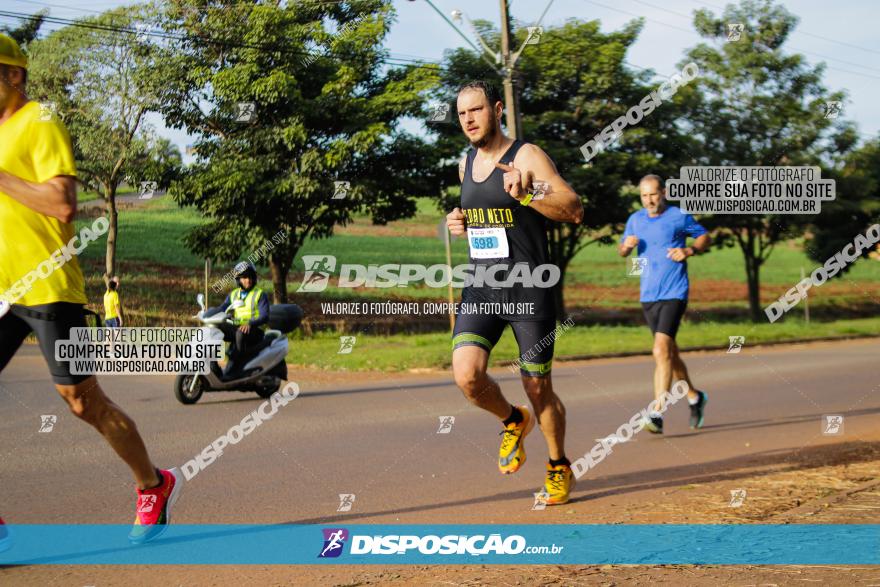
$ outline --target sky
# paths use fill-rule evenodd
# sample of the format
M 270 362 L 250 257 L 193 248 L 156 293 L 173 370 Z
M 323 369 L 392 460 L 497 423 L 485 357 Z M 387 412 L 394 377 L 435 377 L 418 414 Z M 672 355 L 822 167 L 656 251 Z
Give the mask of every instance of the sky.
M 876 136 L 880 130 L 880 115 L 875 96 L 880 83 L 880 39 L 876 26 L 880 16 L 880 3 L 870 0 L 837 0 L 833 3 L 817 0 L 787 0 L 782 4 L 801 20 L 785 46 L 786 51 L 802 53 L 811 64 L 826 63 L 824 83 L 829 90 L 845 90 L 848 96 L 843 105 L 842 117 L 855 121 L 860 135 L 864 140 Z M 627 56 L 630 66 L 655 70 L 658 80 L 674 73 L 686 50 L 702 40 L 692 28 L 693 10 L 704 8 L 721 15 L 725 3 L 719 0 L 553 0 L 541 25 L 560 25 L 568 19 L 600 20 L 603 32 L 618 30 L 634 18 L 643 17 L 646 21 L 641 34 Z M 467 45 L 457 32 L 438 15 L 425 0 L 394 0 L 398 21 L 392 26 L 386 45 L 392 56 L 424 59 L 437 62 L 442 59 L 444 50 Z M 52 17 L 77 18 L 124 4 L 115 0 L 46 0 L 3 0 L 3 10 L 30 14 L 47 7 Z M 471 20 L 484 19 L 499 23 L 499 0 L 431 0 L 447 17 L 455 9 L 462 10 Z M 514 19 L 523 25 L 534 24 L 551 0 L 511 0 L 510 9 Z M 149 119 L 161 135 L 171 138 L 182 150 L 191 141 L 183 132 L 165 128 L 158 116 Z M 0 24 L 16 25 L 19 20 L 0 16 Z M 458 27 L 476 43 L 466 24 Z M 409 123 L 406 130 L 418 131 L 418 124 Z M 43 29 L 54 29 L 60 25 L 51 25 Z

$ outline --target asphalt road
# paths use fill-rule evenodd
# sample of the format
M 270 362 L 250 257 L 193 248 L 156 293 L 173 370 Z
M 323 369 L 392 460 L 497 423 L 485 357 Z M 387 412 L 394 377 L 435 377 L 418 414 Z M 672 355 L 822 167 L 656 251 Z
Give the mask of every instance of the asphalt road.
M 640 433 L 580 479 L 570 505 L 533 512 L 533 493 L 541 487 L 547 451 L 538 428 L 526 440 L 528 463 L 514 476 L 499 475 L 496 465 L 500 426 L 492 417 L 469 405 L 452 383 L 450 374 L 345 377 L 336 385 L 290 374 L 301 386 L 302 394 L 187 483 L 173 514 L 179 523 L 432 523 L 602 522 L 611 503 L 638 499 L 648 491 L 718 478 L 753 461 L 784 461 L 799 450 L 819 444 L 850 441 L 877 428 L 880 418 L 879 338 L 854 341 L 743 349 L 739 355 L 720 352 L 686 354 L 685 358 L 696 385 L 710 394 L 705 428 L 695 434 L 688 430 L 685 401 L 671 409 L 663 438 Z M 134 518 L 134 486 L 127 469 L 96 432 L 70 414 L 49 383 L 47 371 L 35 345 L 24 346 L 0 377 L 0 514 L 10 523 L 127 523 Z M 181 466 L 263 402 L 254 394 L 208 394 L 195 406 L 180 405 L 173 396 L 170 376 L 103 377 L 104 390 L 135 419 L 158 466 Z M 567 453 L 573 461 L 649 403 L 652 366 L 650 356 L 560 364 L 554 369 L 554 384 L 568 411 Z M 525 402 L 517 377 L 504 368 L 496 372 L 510 401 Z M 843 435 L 822 435 L 823 415 L 844 415 Z M 351 512 L 338 512 L 339 494 L 356 494 Z M 39 432 L 42 414 L 58 416 L 52 432 Z M 440 417 L 455 416 L 452 432 L 438 435 Z

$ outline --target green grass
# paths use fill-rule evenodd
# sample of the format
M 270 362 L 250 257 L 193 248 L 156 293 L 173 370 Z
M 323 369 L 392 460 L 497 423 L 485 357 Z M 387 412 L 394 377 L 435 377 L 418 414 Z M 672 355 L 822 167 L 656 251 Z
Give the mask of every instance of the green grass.
M 123 279 L 123 298 L 134 325 L 185 323 L 194 309 L 193 296 L 201 290 L 204 260 L 189 252 L 182 242 L 187 231 L 205 220 L 194 208 L 180 209 L 168 198 L 159 198 L 119 212 L 118 270 Z M 726 345 L 728 335 L 746 335 L 748 343 L 880 333 L 880 318 L 845 319 L 804 324 L 800 307 L 782 322 L 757 324 L 733 321 L 720 323 L 726 316 L 711 310 L 746 307 L 744 296 L 717 282 L 726 282 L 743 292 L 746 277 L 739 248 L 724 248 L 694 259 L 688 264 L 695 292 L 712 284 L 720 293 L 707 301 L 691 303 L 691 317 L 705 316 L 714 320 L 684 324 L 678 338 L 682 348 Z M 416 217 L 391 224 L 390 229 L 401 234 L 388 236 L 389 227 L 377 227 L 378 234 L 371 236 L 369 218 L 356 217 L 357 231 L 343 231 L 330 238 L 306 243 L 294 264 L 288 290 L 292 302 L 302 303 L 306 298 L 295 291 L 303 268 L 301 257 L 306 254 L 332 254 L 338 263 L 361 264 L 410 263 L 445 264 L 444 242 L 436 236 L 413 237 L 402 234 L 409 228 L 429 228 L 432 235 L 442 217 L 431 200 L 419 200 Z M 352 354 L 338 355 L 339 333 L 317 331 L 309 337 L 296 333 L 288 361 L 328 369 L 395 371 L 422 368 L 443 368 L 449 365 L 451 354 L 449 332 L 385 336 L 361 334 Z M 626 276 L 626 260 L 620 258 L 612 246 L 589 246 L 572 261 L 567 278 L 569 304 L 578 299 L 579 309 L 638 308 L 638 279 Z M 644 326 L 579 326 L 567 332 L 557 341 L 556 356 L 588 356 L 649 351 L 651 336 Z M 880 280 L 880 262 L 861 258 L 846 275 L 827 284 L 811 302 L 811 308 L 831 310 L 825 318 L 846 317 L 853 304 L 870 302 Z M 781 294 L 799 280 L 801 266 L 808 272 L 817 265 L 802 250 L 799 241 L 779 244 L 761 272 L 763 291 Z M 390 299 L 445 300 L 446 290 L 418 287 L 355 290 L 330 287 L 319 297 L 309 297 L 309 302 L 355 299 L 362 301 L 385 301 Z M 98 304 L 103 288 L 100 276 L 105 250 L 105 237 L 85 249 L 83 256 L 90 298 Z M 516 358 L 516 344 L 508 330 L 493 353 L 492 364 Z M 453 264 L 467 262 L 467 247 L 463 239 L 453 239 Z M 850 286 L 850 292 L 834 297 L 828 293 L 835 284 Z M 261 286 L 271 291 L 267 270 L 263 269 Z M 219 279 L 228 268 L 224 265 L 216 268 L 212 278 Z M 210 292 L 210 301 L 217 304 L 219 296 Z M 77 220 L 78 229 L 92 220 Z M 590 288 L 605 288 L 591 297 Z M 176 273 L 161 270 L 170 266 L 179 269 Z M 325 319 L 318 313 L 312 320 Z
M 440 333 L 387 336 L 358 335 L 355 346 L 350 354 L 338 354 L 340 344 L 338 335 L 319 333 L 307 338 L 298 335 L 291 342 L 291 349 L 287 357 L 288 363 L 330 370 L 370 370 L 390 372 L 429 368 L 449 369 L 451 358 L 451 338 L 448 332 Z M 880 332 L 880 318 L 861 319 L 807 324 L 797 316 L 777 323 L 684 323 L 676 340 L 683 349 L 703 347 L 728 347 L 728 336 L 746 336 L 746 346 L 777 341 L 874 335 Z M 555 358 L 594 356 L 625 353 L 650 353 L 652 338 L 649 330 L 643 326 L 576 326 L 563 332 L 556 340 Z M 517 359 L 517 346 L 511 331 L 507 329 L 490 357 L 490 365 L 494 366 Z
M 188 230 L 204 221 L 203 217 L 192 208 L 181 209 L 168 197 L 147 201 L 142 207 L 123 209 L 118 216 L 117 258 L 124 261 L 143 261 L 192 269 L 196 271 L 201 271 L 205 261 L 191 253 L 183 243 L 183 238 Z M 86 248 L 82 255 L 84 259 L 103 259 L 106 247 L 106 234 Z M 92 223 L 92 219 L 81 219 L 76 222 L 77 230 Z
M 119 216 L 119 258 L 166 264 L 201 271 L 204 261 L 189 252 L 181 242 L 187 230 L 205 221 L 202 215 L 192 208 L 179 209 L 168 197 L 149 202 L 141 208 L 123 210 Z M 292 268 L 292 273 L 301 273 L 303 269 L 302 255 L 326 254 L 335 255 L 338 264 L 371 264 L 402 263 L 434 264 L 445 263 L 445 247 L 440 237 L 378 236 L 337 234 L 329 238 L 309 241 L 299 252 Z M 592 245 L 587 247 L 573 259 L 566 277 L 566 285 L 587 284 L 601 286 L 618 286 L 636 281 L 626 275 L 627 260 L 619 257 L 614 246 Z M 738 248 L 713 248 L 709 254 L 692 259 L 688 264 L 692 280 L 727 280 L 744 284 L 745 272 L 742 254 Z M 794 285 L 800 278 L 801 266 L 808 273 L 819 264 L 809 259 L 798 243 L 781 243 L 761 270 L 762 284 Z M 416 217 L 393 223 L 393 227 L 404 229 L 411 226 L 435 228 L 443 216 L 431 200 L 422 198 L 418 203 Z M 880 282 L 880 263 L 862 258 L 846 275 L 845 280 L 853 282 Z M 467 263 L 467 244 L 461 238 L 452 241 L 452 264 Z M 103 257 L 102 246 L 94 244 L 83 253 L 86 259 Z M 361 216 L 355 219 L 357 226 L 369 225 L 369 218 Z

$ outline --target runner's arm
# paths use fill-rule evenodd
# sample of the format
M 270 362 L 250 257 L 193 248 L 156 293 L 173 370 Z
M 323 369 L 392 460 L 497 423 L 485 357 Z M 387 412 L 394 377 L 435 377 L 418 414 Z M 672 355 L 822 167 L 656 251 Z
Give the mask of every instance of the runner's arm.
M 72 222 L 75 216 L 77 205 L 76 182 L 75 178 L 71 176 L 56 176 L 42 183 L 29 182 L 7 172 L 0 170 L 0 191 L 27 207 L 43 215 L 55 218 L 66 223 Z
M 634 218 L 636 216 L 632 215 L 627 220 L 624 231 L 618 246 L 618 252 L 621 257 L 626 257 L 639 245 L 639 240 L 636 234 Z
M 633 249 L 638 246 L 638 242 L 632 243 L 628 243 L 626 239 L 622 242 L 618 245 L 618 252 L 620 256 L 625 257 L 629 256 Z
M 466 161 L 467 157 L 466 155 L 461 158 L 459 163 L 458 170 L 460 182 L 463 182 L 465 172 L 466 168 Z
M 706 234 L 701 235 L 695 239 L 690 247 L 694 252 L 696 254 L 701 254 L 705 252 L 709 249 L 711 242 L 710 236 L 707 232 Z
M 550 187 L 543 199 L 531 201 L 528 205 L 546 217 L 554 221 L 580 224 L 583 219 L 584 210 L 580 198 L 566 181 L 560 176 L 554 163 L 544 151 L 535 145 L 527 144 L 518 152 L 513 166 L 524 170 L 523 179 L 523 188 L 532 188 L 535 181 L 540 181 L 548 183 Z

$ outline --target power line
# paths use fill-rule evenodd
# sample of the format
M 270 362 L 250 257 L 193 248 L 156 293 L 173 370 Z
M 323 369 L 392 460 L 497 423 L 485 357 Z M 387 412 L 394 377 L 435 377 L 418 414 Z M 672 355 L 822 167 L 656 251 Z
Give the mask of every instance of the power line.
M 845 42 L 840 41 L 819 35 L 807 31 L 795 29 L 794 33 L 802 34 L 820 39 L 829 42 L 849 47 L 876 54 L 880 54 L 880 51 Z M 719 5 L 715 5 L 704 2 L 693 2 L 696 4 L 701 5 L 719 10 L 723 10 L 726 8 Z
M 148 30 L 87 22 L 83 20 L 74 20 L 55 17 L 43 16 L 44 22 L 88 29 L 111 33 L 134 35 L 186 42 L 198 42 L 211 44 L 227 48 L 234 48 L 253 49 L 270 52 L 279 52 L 306 57 L 334 57 L 328 54 L 316 54 L 312 52 L 290 48 L 284 48 L 269 44 L 252 44 L 227 41 L 210 37 L 194 36 L 171 33 L 164 31 Z M 408 67 L 423 67 L 441 69 L 440 64 L 387 55 L 380 57 L 379 61 L 384 64 Z M 16 18 L 22 20 L 37 20 L 42 17 L 6 11 L 0 11 L 0 17 Z
M 644 16 L 638 14 L 601 3 L 594 0 L 583 0 L 589 3 L 610 10 L 622 13 L 631 16 L 644 19 L 670 28 L 688 33 L 700 37 L 696 31 Z M 864 73 L 851 71 L 837 67 L 829 68 L 835 71 L 880 80 L 880 76 L 877 76 Z M 661 9 L 672 14 L 682 15 L 671 10 Z M 856 64 L 854 65 L 868 69 L 874 69 L 869 67 Z M 836 60 L 836 58 L 826 57 L 827 59 Z M 792 47 L 790 48 L 800 51 L 798 48 Z
M 791 49 L 800 52 L 815 55 L 822 58 L 831 60 L 878 72 L 880 72 L 880 69 L 863 65 L 859 63 L 852 62 L 818 53 L 790 45 L 789 46 Z M 677 15 L 689 20 L 691 19 L 691 15 L 682 13 L 653 4 L 644 0 L 631 0 L 634 2 L 648 6 L 668 13 Z M 711 5 L 703 4 L 703 6 L 711 7 Z M 793 32 L 798 32 L 795 28 Z M 855 72 L 849 72 L 859 74 Z
M 163 31 L 142 30 L 110 25 L 101 25 L 80 20 L 75 20 L 46 16 L 42 16 L 44 22 L 66 26 L 70 26 L 121 34 L 138 35 L 161 38 L 161 39 L 208 43 L 228 48 L 245 48 L 286 53 L 290 54 L 313 57 L 335 58 L 330 54 L 316 55 L 309 51 L 290 48 L 281 48 L 273 45 L 265 44 L 260 45 L 229 42 L 209 37 L 190 36 L 174 34 Z M 385 56 L 380 56 L 378 60 L 381 64 L 399 67 L 432 69 L 439 72 L 449 72 L 448 68 L 439 63 L 404 57 L 398 57 L 390 54 Z M 14 18 L 20 20 L 36 20 L 42 17 L 7 11 L 0 11 L 0 18 Z M 652 72 L 656 75 L 661 75 L 652 69 L 644 67 L 622 60 L 625 65 L 638 69 Z M 855 131 L 859 137 L 873 140 L 874 136 Z M 586 0 L 591 3 L 614 10 L 597 2 Z M 672 25 L 667 25 L 682 30 L 688 30 Z

